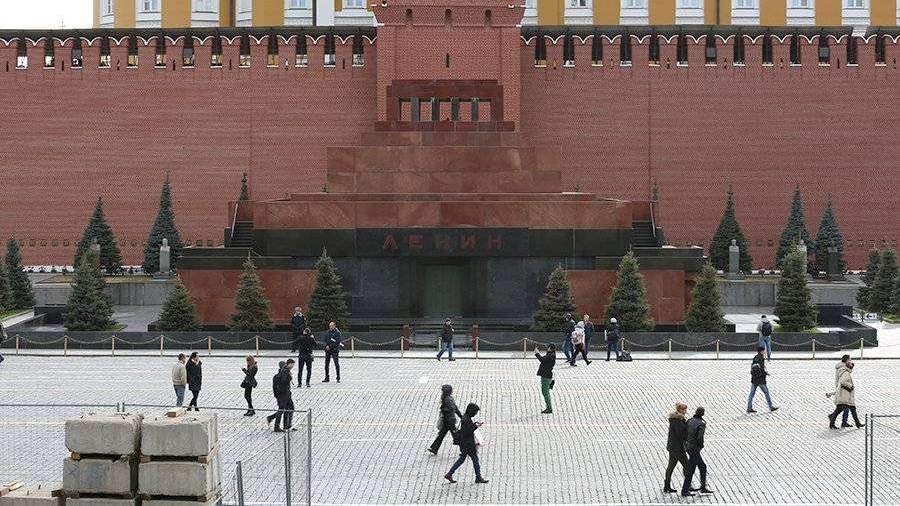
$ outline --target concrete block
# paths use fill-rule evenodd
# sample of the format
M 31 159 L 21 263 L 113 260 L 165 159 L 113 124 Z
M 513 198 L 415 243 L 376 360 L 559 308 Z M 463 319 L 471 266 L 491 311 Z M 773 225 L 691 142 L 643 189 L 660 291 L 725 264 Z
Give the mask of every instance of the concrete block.
M 86 458 L 78 460 L 65 458 L 63 469 L 63 489 L 67 492 L 72 492 L 96 494 L 127 494 L 132 492 L 136 489 L 137 481 L 137 464 L 129 459 L 104 459 Z
M 218 455 L 214 455 L 208 463 L 181 461 L 160 461 L 141 463 L 139 467 L 139 491 L 141 495 L 160 496 L 181 496 L 196 497 L 203 496 L 220 489 L 221 479 L 221 472 Z
M 39 489 L 33 489 L 25 487 L 11 491 L 0 497 L 0 506 L 64 506 L 67 501 L 61 497 L 53 497 L 51 494 L 51 488 Z
M 221 498 L 216 493 L 212 498 L 205 502 L 201 502 L 190 500 L 175 500 L 167 499 L 159 500 L 145 499 L 141 502 L 143 506 L 213 506 L 217 504 Z
M 93 454 L 110 455 L 129 455 L 134 453 L 139 449 L 142 416 L 137 414 L 109 413 L 87 413 L 76 419 L 67 420 L 65 426 L 65 443 L 69 451 L 85 455 Z
M 137 506 L 138 499 L 134 498 L 130 499 L 123 498 L 89 497 L 83 497 L 78 499 L 70 498 L 66 500 L 66 506 Z
M 218 439 L 217 428 L 217 416 L 213 413 L 193 413 L 175 417 L 161 416 L 144 419 L 142 427 L 141 448 L 142 454 L 149 456 L 196 457 L 210 454 L 217 444 Z

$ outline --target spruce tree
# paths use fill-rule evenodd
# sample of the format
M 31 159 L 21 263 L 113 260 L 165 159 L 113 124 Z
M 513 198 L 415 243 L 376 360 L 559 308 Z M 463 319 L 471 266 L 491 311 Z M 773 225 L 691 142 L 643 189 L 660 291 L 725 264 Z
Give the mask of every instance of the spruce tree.
M 633 253 L 629 252 L 619 263 L 617 277 L 617 284 L 613 290 L 605 313 L 604 322 L 609 322 L 610 318 L 616 318 L 621 331 L 651 331 L 654 327 L 654 322 L 651 315 L 643 278 L 639 271 L 639 264 Z
M 533 329 L 537 331 L 554 332 L 563 332 L 567 327 L 566 314 L 574 314 L 577 306 L 571 293 L 571 287 L 566 274 L 561 266 L 557 266 L 550 274 L 544 295 L 538 300 L 538 307 L 533 316 L 534 322 Z
M 875 281 L 881 262 L 881 256 L 878 250 L 872 248 L 868 255 L 868 263 L 865 272 L 861 278 L 864 286 L 859 287 L 856 299 L 858 307 L 864 310 L 869 310 L 870 296 L 871 287 Z
M 7 281 L 7 309 L 27 309 L 35 306 L 35 301 L 31 282 L 28 277 L 23 268 L 21 254 L 18 242 L 14 238 L 10 238 L 7 243 L 7 249 L 5 257 L 5 262 Z
M 685 323 L 688 330 L 694 332 L 723 332 L 725 323 L 722 310 L 716 270 L 711 264 L 707 263 L 697 277 L 692 293 L 692 299 L 687 312 Z
M 309 327 L 315 332 L 323 331 L 328 328 L 329 322 L 334 321 L 339 328 L 346 328 L 350 315 L 340 277 L 332 260 L 324 250 L 316 264 L 317 274 L 315 287 L 309 301 L 307 315 Z
M 269 315 L 269 301 L 264 297 L 263 288 L 254 264 L 248 256 L 243 265 L 243 271 L 240 277 L 235 302 L 235 311 L 231 316 L 230 329 L 234 331 L 256 332 L 274 329 L 274 325 Z
M 249 191 L 247 174 L 245 171 L 242 176 L 240 193 L 238 201 L 250 201 L 250 195 Z
M 171 266 L 174 270 L 184 246 L 175 224 L 175 216 L 172 207 L 171 184 L 167 173 L 160 197 L 159 210 L 145 246 L 143 266 L 144 273 L 150 275 L 159 271 L 159 251 L 163 238 L 167 238 L 171 255 Z
M 98 261 L 96 254 L 88 249 L 82 256 L 76 267 L 75 278 L 66 309 L 64 325 L 68 331 L 99 331 L 112 329 L 116 323 L 112 318 L 113 310 L 111 298 L 104 290 L 106 285 L 102 273 L 97 265 Z
M 776 303 L 774 311 L 781 329 L 786 332 L 798 332 L 813 328 L 816 323 L 816 310 L 811 301 L 811 294 L 807 284 L 806 273 L 803 268 L 805 260 L 803 253 L 795 246 L 787 254 L 784 260 L 781 278 L 779 282 Z
M 9 298 L 8 281 L 5 266 L 3 262 L 0 262 L 0 312 L 4 312 L 8 306 L 9 308 Z
M 779 269 L 783 268 L 784 259 L 789 252 L 802 240 L 808 249 L 807 255 L 813 244 L 806 227 L 803 208 L 802 195 L 799 186 L 796 186 L 794 192 L 791 205 L 790 213 L 787 224 L 781 235 L 778 248 L 776 254 L 776 262 Z
M 73 266 L 78 266 L 78 261 L 86 250 L 90 248 L 92 239 L 96 239 L 100 249 L 100 266 L 110 274 L 119 274 L 122 270 L 122 261 L 121 254 L 111 229 L 107 223 L 103 209 L 102 196 L 97 201 L 93 214 L 83 232 L 82 237 L 77 246 Z
M 898 275 L 895 280 L 893 288 L 892 300 L 891 301 L 892 305 L 890 311 L 891 315 L 900 316 L 900 275 Z
M 898 270 L 895 251 L 891 249 L 887 249 L 882 252 L 879 268 L 875 279 L 869 291 L 869 302 L 868 309 L 873 312 L 880 313 L 887 313 L 891 310 L 893 289 Z
M 187 291 L 179 280 L 174 289 L 169 295 L 163 305 L 157 323 L 158 330 L 163 331 L 200 331 L 202 328 L 197 316 L 195 307 L 193 302 Z
M 711 263 L 715 268 L 727 271 L 729 264 L 729 249 L 732 239 L 736 240 L 737 245 L 740 249 L 739 268 L 741 272 L 750 272 L 752 268 L 752 260 L 747 241 L 736 218 L 735 208 L 732 188 L 728 188 L 726 206 L 718 227 L 710 244 L 709 254 Z
M 833 246 L 837 249 L 838 259 L 838 267 L 841 272 L 846 271 L 846 263 L 843 256 L 844 246 L 844 241 L 841 233 L 839 230 L 833 208 L 832 200 L 829 198 L 827 205 L 822 217 L 817 233 L 815 241 L 815 269 L 820 272 L 828 272 L 828 248 Z

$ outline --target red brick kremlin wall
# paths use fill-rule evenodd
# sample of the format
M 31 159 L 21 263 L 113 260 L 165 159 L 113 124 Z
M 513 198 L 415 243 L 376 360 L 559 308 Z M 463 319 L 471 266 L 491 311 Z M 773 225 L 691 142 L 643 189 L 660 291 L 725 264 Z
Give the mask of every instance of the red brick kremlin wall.
M 862 268 L 867 248 L 885 241 L 894 247 L 900 235 L 897 183 L 900 178 L 900 76 L 895 63 L 900 45 L 887 41 L 887 65 L 875 67 L 873 46 L 859 43 L 859 67 L 847 68 L 843 44 L 832 44 L 832 67 L 816 65 L 816 38 L 803 48 L 803 67 L 780 66 L 779 59 L 787 60 L 788 43 L 775 44 L 775 67 L 761 67 L 759 45 L 746 44 L 746 68 L 703 65 L 703 38 L 690 48 L 690 66 L 675 68 L 675 45 L 661 44 L 661 67 L 648 68 L 646 45 L 633 44 L 633 67 L 619 67 L 617 43 L 604 44 L 604 67 L 590 66 L 590 42 L 576 45 L 576 68 L 561 68 L 562 45 L 548 43 L 548 69 L 533 67 L 533 45 L 521 47 L 520 129 L 524 143 L 561 147 L 564 186 L 620 198 L 646 200 L 653 179 L 661 188 L 661 220 L 670 243 L 708 243 L 722 212 L 726 187 L 733 184 L 740 219 L 757 265 L 770 267 L 795 183 L 804 191 L 808 225 L 814 233 L 828 194 L 833 196 L 851 267 Z M 226 202 L 236 196 L 242 171 L 249 171 L 254 199 L 277 198 L 288 192 L 318 191 L 325 182 L 325 155 L 327 146 L 357 144 L 362 133 L 370 131 L 379 114 L 376 104 L 376 46 L 365 44 L 366 66 L 350 67 L 351 42 L 337 44 L 337 68 L 322 69 L 322 45 L 309 43 L 310 68 L 265 67 L 266 39 L 253 46 L 253 68 L 237 69 L 237 45 L 224 44 L 225 69 L 208 69 L 209 45 L 195 44 L 198 65 L 193 69 L 153 69 L 153 40 L 141 49 L 141 67 L 125 69 L 125 46 L 112 46 L 112 69 L 96 69 L 100 46 L 84 44 L 85 69 L 41 69 L 42 47 L 29 47 L 29 69 L 4 71 L 5 62 L 15 66 L 15 43 L 0 46 L 0 157 L 0 236 L 23 239 L 26 264 L 68 264 L 97 196 L 103 194 L 109 218 L 129 263 L 140 263 L 142 246 L 155 214 L 159 190 L 166 169 L 172 172 L 179 228 L 186 240 L 219 243 L 226 223 Z M 731 57 L 731 45 L 719 43 L 719 55 Z M 66 48 L 56 48 L 57 61 L 68 60 Z M 169 60 L 180 54 L 180 47 L 169 47 Z M 292 41 L 280 53 L 293 56 Z M 444 62 L 422 62 L 424 70 Z

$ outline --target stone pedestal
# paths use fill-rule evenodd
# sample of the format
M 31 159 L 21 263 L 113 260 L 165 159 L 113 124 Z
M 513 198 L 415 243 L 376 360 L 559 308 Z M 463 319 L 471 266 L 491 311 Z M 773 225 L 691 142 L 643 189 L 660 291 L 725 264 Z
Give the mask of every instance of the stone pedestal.
M 736 240 L 732 238 L 729 248 L 729 264 L 728 271 L 726 275 L 726 279 L 734 280 L 743 279 L 744 277 L 740 270 L 740 249 L 736 244 Z
M 167 238 L 163 238 L 160 248 L 159 263 L 159 272 L 153 275 L 154 279 L 168 279 L 171 275 L 171 253 Z

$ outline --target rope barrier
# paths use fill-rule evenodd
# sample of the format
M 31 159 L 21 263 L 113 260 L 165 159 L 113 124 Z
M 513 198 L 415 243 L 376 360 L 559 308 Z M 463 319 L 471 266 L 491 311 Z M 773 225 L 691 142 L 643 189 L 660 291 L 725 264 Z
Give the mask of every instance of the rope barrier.
M 122 338 L 118 336 L 116 336 L 116 340 L 119 342 L 130 345 L 135 346 L 140 345 L 144 345 L 157 342 L 156 338 L 151 339 L 151 340 L 140 342 L 129 341 Z

